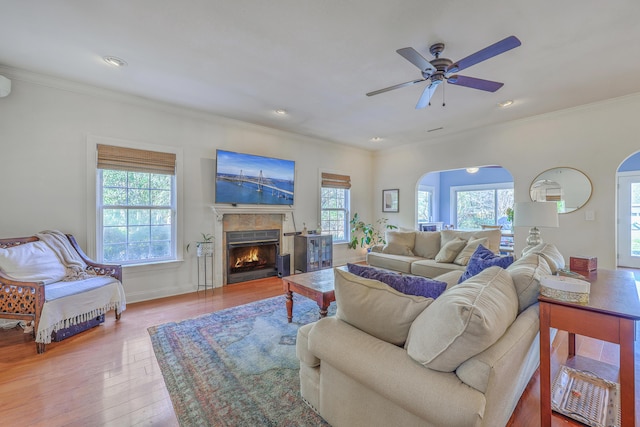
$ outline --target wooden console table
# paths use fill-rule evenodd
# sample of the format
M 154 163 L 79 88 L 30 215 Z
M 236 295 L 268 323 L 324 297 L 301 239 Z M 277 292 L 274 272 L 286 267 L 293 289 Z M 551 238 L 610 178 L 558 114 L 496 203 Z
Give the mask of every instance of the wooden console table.
M 624 270 L 599 270 L 589 273 L 584 273 L 591 284 L 589 304 L 570 303 L 542 296 L 538 297 L 540 304 L 540 397 L 541 426 L 551 427 L 551 400 L 550 327 L 569 332 L 569 343 L 568 358 L 575 358 L 575 334 L 587 336 L 600 340 L 620 344 L 619 378 L 621 394 L 621 427 L 634 426 L 636 417 L 635 410 L 635 371 L 634 358 L 635 322 L 640 320 L 640 301 L 633 272 Z

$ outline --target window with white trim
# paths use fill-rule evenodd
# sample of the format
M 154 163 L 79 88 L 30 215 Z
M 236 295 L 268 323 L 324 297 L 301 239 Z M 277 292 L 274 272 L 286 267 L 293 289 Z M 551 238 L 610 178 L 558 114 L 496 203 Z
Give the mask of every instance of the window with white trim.
M 417 215 L 418 223 L 433 222 L 433 205 L 434 191 L 433 187 L 423 186 L 425 185 L 420 185 L 417 194 Z
M 97 210 L 98 214 L 97 241 L 97 256 L 100 261 L 122 264 L 139 264 L 176 260 L 176 195 L 175 174 L 176 154 L 166 153 L 98 144 L 97 183 Z
M 349 214 L 350 202 L 349 198 L 351 185 L 349 176 L 322 172 L 321 177 L 321 226 L 323 233 L 328 233 L 332 235 L 334 243 L 345 242 L 349 241 Z
M 467 186 L 451 187 L 452 213 L 452 219 L 457 229 L 480 229 L 482 225 L 496 225 L 509 226 L 506 210 L 514 205 L 513 184 L 507 183 L 501 183 L 499 184 L 486 184 Z

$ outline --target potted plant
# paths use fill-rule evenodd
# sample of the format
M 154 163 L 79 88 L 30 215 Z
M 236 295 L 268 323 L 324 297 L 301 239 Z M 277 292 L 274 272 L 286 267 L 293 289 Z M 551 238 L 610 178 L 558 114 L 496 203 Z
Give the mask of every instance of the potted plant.
M 387 224 L 388 220 L 389 219 L 383 218 L 378 219 L 374 224 L 370 223 L 366 223 L 360 219 L 356 212 L 350 221 L 351 227 L 351 240 L 348 245 L 350 249 L 355 249 L 359 246 L 370 250 L 371 247 L 378 244 L 386 244 L 385 237 L 385 230 L 397 229 L 396 225 Z
M 201 241 L 196 242 L 197 254 L 198 258 L 199 257 L 207 255 L 212 255 L 214 250 L 213 239 L 214 241 L 214 235 L 210 234 L 201 233 L 202 239 Z M 186 248 L 187 252 L 188 252 L 191 244 L 189 243 Z

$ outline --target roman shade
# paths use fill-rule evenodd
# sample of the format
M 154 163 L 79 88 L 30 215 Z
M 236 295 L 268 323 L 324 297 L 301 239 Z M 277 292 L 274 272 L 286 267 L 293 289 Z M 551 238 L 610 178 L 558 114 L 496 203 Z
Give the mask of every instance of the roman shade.
M 350 176 L 337 174 L 327 173 L 322 172 L 321 176 L 322 180 L 322 188 L 334 188 L 351 189 Z
M 176 154 L 172 153 L 168 153 L 114 146 L 97 144 L 98 155 L 97 166 L 99 169 L 120 170 L 138 172 L 144 172 L 162 174 L 175 175 Z

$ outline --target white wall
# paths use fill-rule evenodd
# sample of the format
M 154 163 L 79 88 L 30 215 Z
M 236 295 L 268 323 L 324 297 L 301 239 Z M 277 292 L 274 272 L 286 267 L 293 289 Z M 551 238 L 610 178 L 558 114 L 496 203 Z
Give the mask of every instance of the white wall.
M 87 139 L 89 135 L 178 148 L 182 150 L 184 167 L 183 198 L 183 216 L 184 244 L 197 241 L 201 232 L 212 232 L 215 219 L 210 207 L 213 203 L 215 153 L 217 148 L 296 160 L 296 186 L 295 217 L 297 228 L 301 230 L 304 221 L 310 229 L 319 222 L 319 169 L 328 169 L 346 173 L 352 176 L 352 210 L 370 217 L 372 154 L 367 151 L 191 111 L 35 74 L 0 67 L 0 72 L 13 80 L 12 94 L 0 100 L 0 198 L 1 208 L 0 237 L 28 236 L 45 229 L 55 229 L 74 234 L 83 248 L 90 254 L 94 251 L 86 246 L 91 239 L 95 201 L 87 182 Z M 194 251 L 189 251 L 182 262 L 164 265 L 125 268 L 123 279 L 129 302 L 193 291 L 196 284 Z M 336 245 L 333 250 L 336 265 L 357 259 L 363 254 L 346 249 L 346 245 Z M 353 167 L 355 158 L 365 167 Z
M 541 229 L 543 239 L 558 246 L 568 262 L 570 256 L 579 255 L 598 256 L 598 267 L 614 268 L 616 249 L 616 170 L 626 157 L 640 149 L 640 121 L 637 117 L 640 110 L 640 95 L 636 94 L 603 102 L 458 134 L 418 144 L 400 146 L 394 149 L 377 152 L 374 159 L 374 197 L 372 209 L 380 205 L 382 188 L 400 188 L 400 213 L 387 215 L 391 221 L 405 227 L 412 227 L 415 221 L 414 195 L 417 181 L 427 172 L 493 164 L 498 164 L 509 170 L 514 178 L 515 201 L 529 201 L 529 187 L 534 178 L 543 171 L 552 167 L 569 166 L 583 171 L 593 182 L 593 194 L 586 206 L 576 212 L 560 215 L 559 229 Z M 528 232 L 527 228 L 516 228 L 516 252 L 522 250 Z M 595 221 L 585 221 L 585 211 L 595 212 Z

